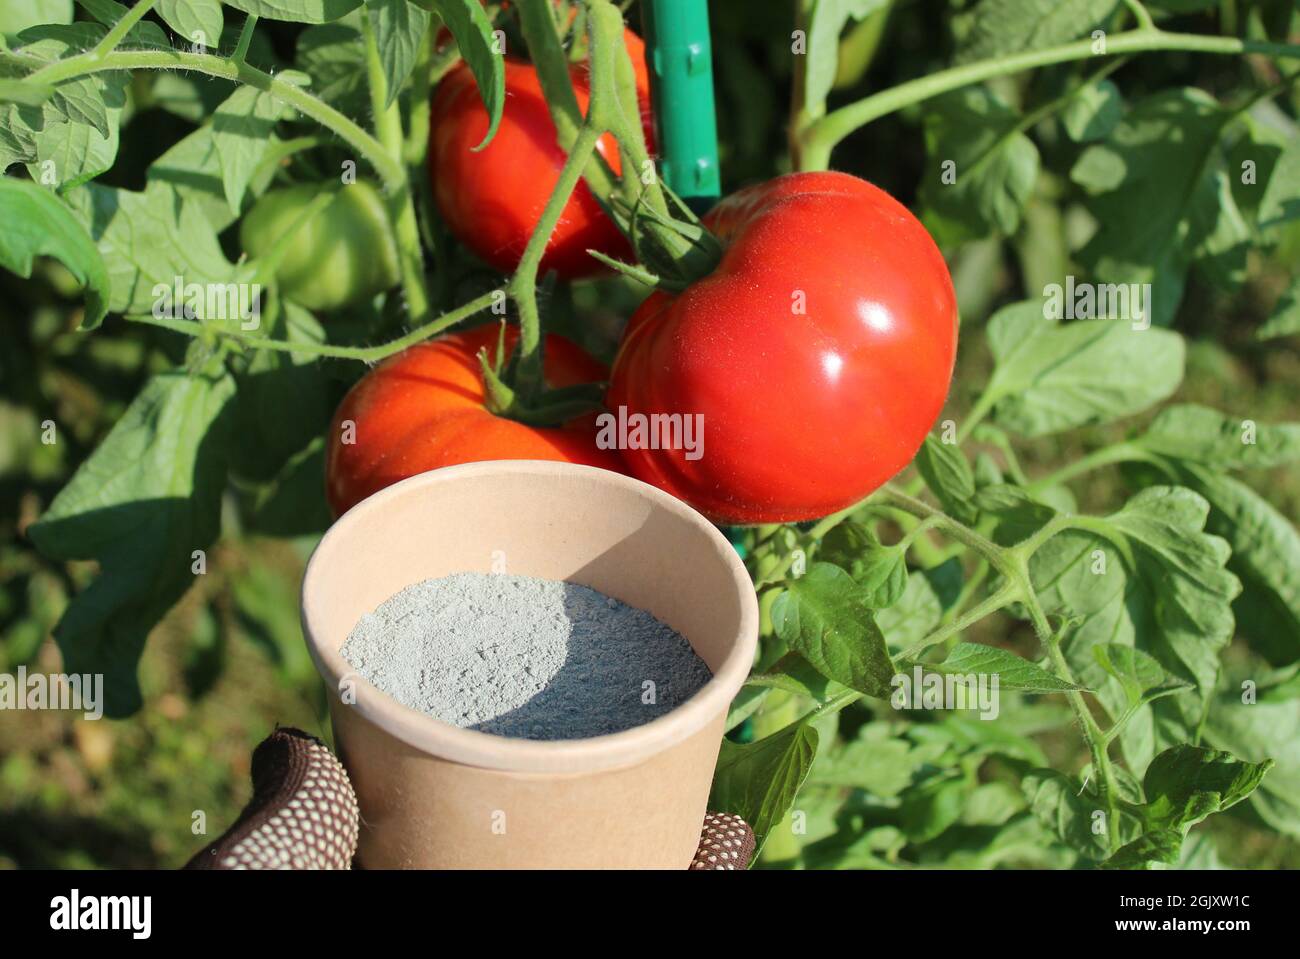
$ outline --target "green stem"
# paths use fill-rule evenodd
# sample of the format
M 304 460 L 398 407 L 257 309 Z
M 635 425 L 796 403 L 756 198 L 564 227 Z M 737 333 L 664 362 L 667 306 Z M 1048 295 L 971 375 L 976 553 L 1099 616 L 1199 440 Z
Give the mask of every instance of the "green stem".
M 1006 551 L 973 529 L 948 516 L 940 510 L 891 486 L 886 486 L 873 495 L 872 502 L 892 507 L 922 519 L 935 518 L 935 526 L 942 534 L 958 541 L 980 553 L 1000 572 L 1011 579 L 1020 572 L 1007 557 Z
M 101 59 L 111 53 L 130 31 L 153 7 L 158 0 L 141 0 L 131 7 L 120 20 L 118 20 L 96 46 L 89 52 L 89 56 Z
M 583 118 L 573 87 L 569 61 L 562 46 L 549 0 L 522 0 L 518 7 L 522 31 L 557 134 L 557 143 L 568 152 L 572 150 L 583 124 Z M 602 205 L 608 206 L 610 196 L 619 191 L 619 184 L 603 157 L 596 153 L 584 169 L 583 174 L 594 195 Z
M 197 54 L 175 50 L 145 50 L 141 51 L 116 51 L 98 59 L 89 53 L 51 63 L 25 78 L 34 83 L 51 85 L 92 73 L 120 70 L 151 69 L 187 70 L 242 83 L 264 92 L 336 133 L 370 164 L 389 189 L 400 187 L 406 178 L 402 163 L 391 158 L 382 145 L 357 124 L 335 109 L 297 86 L 270 75 L 247 64 L 208 54 Z
M 981 603 L 947 623 L 943 624 L 902 652 L 897 659 L 913 660 L 926 649 L 960 633 L 982 619 L 1014 602 L 1023 599 L 1023 590 L 1021 584 L 1015 581 L 1009 581 L 1001 589 L 991 594 Z
M 807 127 L 803 135 L 800 170 L 827 169 L 833 148 L 849 134 L 877 119 L 912 105 L 965 86 L 1035 68 L 1093 57 L 1159 51 L 1183 51 L 1225 55 L 1256 53 L 1279 58 L 1300 58 L 1300 45 L 1246 40 L 1236 38 L 1167 32 L 1149 27 L 1141 27 L 1106 38 L 1105 53 L 1094 53 L 1094 40 L 1088 39 L 983 60 L 951 68 L 906 82 L 833 111 Z
M 409 316 L 417 323 L 425 320 L 430 313 L 430 300 L 425 280 L 419 233 L 410 186 L 403 167 L 404 144 L 399 101 L 395 96 L 387 105 L 387 84 L 369 11 L 363 8 L 361 20 L 365 48 L 369 91 L 375 131 L 384 150 L 403 172 L 400 184 L 390 185 L 385 199 L 393 226 L 398 254 L 400 278 Z
M 1081 692 L 1075 690 L 1065 693 L 1086 742 L 1091 757 L 1094 773 L 1097 777 L 1097 793 L 1104 807 L 1111 851 L 1118 848 L 1120 839 L 1117 783 L 1107 750 L 1107 740 L 1092 715 Z M 1057 675 L 1066 682 L 1077 685 L 1060 645 L 1060 637 L 1052 632 L 1036 598 L 1031 596 L 1026 604 L 1040 639 L 1046 648 Z
M 981 557 L 974 571 L 964 581 L 961 589 L 952 606 L 941 615 L 941 626 L 954 621 L 961 616 L 967 605 L 986 579 L 991 568 L 991 564 L 986 559 Z
M 978 425 L 986 418 L 1001 397 L 989 390 L 980 395 L 976 402 L 959 427 L 957 433 L 958 444 L 964 442 Z
M 508 293 L 518 306 L 520 314 L 520 358 L 516 392 L 522 395 L 525 404 L 535 398 L 543 384 L 540 318 L 536 298 L 536 286 L 539 263 L 556 225 L 603 131 L 589 124 L 583 127 L 565 163 L 556 186 L 530 238 L 520 262 L 507 287 Z
M 431 18 L 429 27 L 424 34 L 412 76 L 412 88 L 408 130 L 403 151 L 403 159 L 409 165 L 415 165 L 424 158 L 429 137 L 432 93 L 434 82 L 433 57 L 433 46 L 436 29 L 437 18 Z
M 1012 478 L 1017 485 L 1026 486 L 1029 482 L 1016 453 L 1007 435 L 997 428 L 990 426 L 975 429 L 973 436 L 976 441 L 986 443 L 994 447 L 1002 453 L 1006 466 L 1006 471 Z
M 788 127 L 788 146 L 794 170 L 807 169 L 803 164 L 803 134 L 815 120 L 825 114 L 825 99 L 809 107 L 804 103 L 807 98 L 807 76 L 809 56 L 805 54 L 794 58 L 792 77 L 790 113 Z M 806 37 L 817 0 L 796 0 L 794 28 Z
M 255 170 L 252 180 L 256 182 L 269 171 L 278 166 L 287 158 L 298 153 L 328 145 L 331 140 L 323 135 L 306 135 L 276 142 L 267 147 Z
M 316 356 L 355 360 L 368 363 L 377 362 L 441 332 L 479 312 L 490 308 L 499 296 L 495 290 L 489 292 L 414 329 L 403 336 L 387 343 L 371 347 L 349 347 L 323 343 L 291 342 L 252 335 L 236 329 L 219 329 L 214 332 L 221 337 L 234 340 L 247 347 Z M 132 322 L 153 326 L 194 337 L 203 337 L 213 334 L 213 329 L 195 321 L 158 318 L 148 315 L 127 315 L 126 319 Z
M 1104 466 L 1127 461 L 1150 460 L 1152 456 L 1144 450 L 1131 442 L 1122 442 L 1100 448 L 1029 484 L 1026 488 L 1029 493 L 1034 494 L 1051 487 L 1060 485 L 1078 476 Z
M 1140 0 L 1124 0 L 1125 4 L 1134 15 L 1139 29 L 1152 30 L 1156 29 L 1155 25 L 1150 14 Z
M 231 56 L 231 60 L 236 63 L 244 63 L 254 29 L 258 21 L 258 15 L 249 14 L 242 25 L 235 49 Z

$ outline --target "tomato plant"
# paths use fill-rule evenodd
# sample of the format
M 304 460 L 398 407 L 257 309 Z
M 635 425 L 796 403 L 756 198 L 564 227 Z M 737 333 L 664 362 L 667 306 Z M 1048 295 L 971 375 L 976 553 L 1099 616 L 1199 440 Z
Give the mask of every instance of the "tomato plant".
M 327 495 L 336 516 L 376 491 L 412 475 L 445 466 L 482 460 L 515 459 L 561 460 L 623 471 L 618 453 L 597 448 L 595 428 L 590 415 L 563 428 L 532 426 L 492 414 L 478 356 L 481 349 L 497 360 L 498 334 L 496 327 L 488 326 L 415 345 L 384 361 L 354 385 L 336 411 L 329 435 L 326 464 Z M 601 379 L 603 368 L 563 338 L 551 335 L 546 342 L 546 378 L 554 387 L 566 387 Z M 517 329 L 509 328 L 499 344 L 508 352 L 516 345 Z
M 677 52 L 715 94 L 722 199 L 678 195 L 664 130 L 647 127 L 647 65 L 667 72 L 671 55 L 646 56 L 611 0 L 199 0 L 31 4 L 0 0 L 0 286 L 10 307 L 0 368 L 0 668 L 103 675 L 106 725 L 60 713 L 0 714 L 0 860 L 44 865 L 181 863 L 194 850 L 185 809 L 237 809 L 247 746 L 281 718 L 314 729 L 321 688 L 301 642 L 295 605 L 303 558 L 340 509 L 403 475 L 475 458 L 542 455 L 629 469 L 723 521 L 751 571 L 761 613 L 760 657 L 727 717 L 710 808 L 742 815 L 758 835 L 759 865 L 816 868 L 1300 865 L 1300 483 L 1300 413 L 1293 384 L 1300 368 L 1300 128 L 1295 5 L 1265 0 L 1224 3 L 1017 0 L 710 3 L 711 44 Z M 94 821 L 108 808 L 131 822 L 113 842 L 66 850 L 3 822 Z M 701 424 L 688 447 L 673 416 Z
M 652 294 L 628 322 L 611 383 L 607 405 L 644 416 L 671 415 L 688 409 L 703 419 L 707 454 L 696 457 L 684 449 L 630 449 L 624 454 L 635 474 L 668 490 L 721 522 L 753 523 L 816 519 L 856 503 L 900 471 L 914 456 L 945 402 L 956 351 L 958 310 L 947 268 L 930 235 L 902 205 L 871 184 L 840 173 L 799 173 L 741 190 L 714 208 L 705 220 L 727 250 L 715 270 L 676 296 Z M 783 399 L 778 404 L 755 403 L 755 397 L 769 391 Z

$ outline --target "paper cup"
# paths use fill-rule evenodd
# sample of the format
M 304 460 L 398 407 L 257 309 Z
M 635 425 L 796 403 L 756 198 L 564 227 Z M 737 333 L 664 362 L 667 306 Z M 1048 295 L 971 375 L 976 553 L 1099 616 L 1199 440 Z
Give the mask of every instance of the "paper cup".
M 696 850 L 728 706 L 750 672 L 760 616 L 750 578 L 731 545 L 706 519 L 678 499 L 632 478 L 592 467 L 540 461 L 492 461 L 445 468 L 406 479 L 364 500 L 339 519 L 321 540 L 307 567 L 302 590 L 302 622 L 310 652 L 328 687 L 335 745 L 356 789 L 362 820 L 357 861 L 365 868 L 685 868 Z M 541 741 L 508 738 L 452 726 L 400 704 L 359 677 L 339 652 L 359 618 L 408 585 L 458 572 L 501 572 L 575 582 L 648 611 L 684 636 L 715 675 L 690 699 L 648 723 L 622 732 L 579 740 Z

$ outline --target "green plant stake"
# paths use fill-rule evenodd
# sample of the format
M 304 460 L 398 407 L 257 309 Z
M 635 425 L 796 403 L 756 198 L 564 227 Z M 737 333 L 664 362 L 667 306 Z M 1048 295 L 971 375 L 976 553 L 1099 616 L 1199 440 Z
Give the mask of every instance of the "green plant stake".
M 716 119 L 713 86 L 713 71 L 707 0 L 647 0 L 642 4 L 644 37 L 651 80 L 651 90 L 661 174 L 667 186 L 700 215 L 707 211 L 720 197 Z M 739 527 L 721 527 L 741 557 L 745 558 L 744 530 Z
M 720 190 L 710 31 L 706 0 L 647 0 L 642 4 L 644 29 L 662 178 L 696 213 L 703 213 L 719 198 Z

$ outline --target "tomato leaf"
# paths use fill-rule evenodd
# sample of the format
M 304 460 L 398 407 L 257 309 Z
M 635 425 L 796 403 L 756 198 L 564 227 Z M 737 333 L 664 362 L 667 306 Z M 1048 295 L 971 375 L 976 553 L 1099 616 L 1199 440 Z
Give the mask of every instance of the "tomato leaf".
M 1293 279 L 1290 286 L 1277 301 L 1272 312 L 1266 321 L 1256 333 L 1256 339 L 1265 340 L 1300 333 L 1300 274 Z
M 1220 653 L 1234 632 L 1231 604 L 1241 589 L 1239 580 L 1225 567 L 1230 551 L 1226 541 L 1203 532 L 1210 505 L 1194 491 L 1178 487 L 1154 486 L 1137 494 L 1119 511 L 1101 520 L 1088 532 L 1069 530 L 1049 539 L 1031 559 L 1030 572 L 1046 611 L 1083 620 L 1070 634 L 1064 649 L 1078 680 L 1098 690 L 1099 699 L 1113 718 L 1123 713 L 1129 701 L 1120 686 L 1106 683 L 1107 674 L 1092 651 L 1095 646 L 1115 643 L 1136 647 L 1154 658 L 1167 673 L 1190 684 L 1187 690 L 1141 707 L 1119 734 L 1130 768 L 1144 770 L 1156 750 L 1193 737 L 1217 683 Z
M 361 5 L 362 0 L 223 0 L 226 4 L 244 12 L 265 19 L 317 24 L 337 20 Z
M 224 195 L 232 213 L 238 216 L 250 181 L 273 139 L 273 131 L 283 112 L 282 105 L 270 95 L 251 87 L 241 86 L 217 108 L 211 122 L 211 140 L 221 174 Z
M 897 600 L 889 606 L 878 611 L 875 616 L 876 623 L 886 639 L 888 648 L 898 650 L 906 648 L 922 639 L 938 626 L 942 616 L 943 608 L 939 596 L 927 576 L 914 574 L 908 576 L 904 590 Z
M 1205 728 L 1205 739 L 1211 745 L 1253 762 L 1261 762 L 1271 757 L 1277 764 L 1248 798 L 1254 810 L 1272 827 L 1291 836 L 1300 836 L 1300 699 L 1293 696 L 1272 699 L 1267 691 L 1260 690 L 1257 701 L 1244 702 L 1242 692 L 1233 692 L 1218 697 L 1213 704 Z
M 924 208 L 933 215 L 926 218 L 942 239 L 950 241 L 985 236 L 994 231 L 1007 235 L 1015 233 L 1037 177 L 1040 163 L 1038 151 L 1033 142 L 1019 129 L 1020 115 L 985 87 L 968 87 L 936 99 L 926 117 L 926 139 L 929 164 L 919 192 Z
M 871 722 L 860 729 L 856 738 L 820 757 L 810 776 L 810 783 L 858 788 L 884 799 L 896 797 L 910 785 L 918 771 L 928 764 L 931 758 L 924 749 L 916 748 L 907 738 L 897 735 L 884 724 Z
M 325 433 L 332 411 L 329 377 L 313 355 L 267 350 L 255 353 L 245 368 L 237 372 L 238 396 L 236 422 L 241 441 L 232 453 L 231 470 L 242 478 L 260 482 L 270 482 L 291 457 L 308 446 L 312 439 Z M 318 320 L 305 308 L 279 297 L 273 310 L 263 310 L 264 336 L 308 346 L 325 342 L 326 334 Z
M 1153 863 L 1172 865 L 1179 861 L 1183 838 L 1183 832 L 1175 829 L 1163 829 L 1146 833 L 1125 845 L 1101 864 L 1103 868 L 1118 869 L 1130 869 L 1147 868 Z
M 958 643 L 942 662 L 916 664 L 926 673 L 959 676 L 997 676 L 999 689 L 1010 689 L 1033 693 L 1047 693 L 1086 689 L 1086 687 L 1064 681 L 1041 667 L 1007 650 L 978 643 Z M 900 664 L 900 669 L 909 670 L 914 664 Z
M 965 775 L 951 776 L 940 774 L 930 778 L 915 788 L 907 791 L 902 797 L 899 810 L 900 826 L 912 842 L 921 843 L 934 839 L 959 820 L 973 786 L 971 780 Z
M 851 21 L 860 21 L 888 6 L 892 0 L 821 0 L 811 6 L 806 36 L 807 46 L 799 60 L 805 72 L 803 84 L 803 107 L 812 118 L 825 113 L 826 99 L 836 81 L 840 40 L 845 27 Z
M 1288 664 L 1300 657 L 1300 533 L 1293 524 L 1265 499 L 1242 482 L 1204 467 L 1189 464 L 1174 468 L 1180 482 L 1203 495 L 1212 507 L 1205 529 L 1227 541 L 1233 551 L 1227 567 L 1242 581 L 1242 593 L 1232 605 L 1241 633 L 1248 638 L 1251 646 L 1268 660 L 1277 664 Z
M 865 589 L 864 602 L 873 609 L 882 609 L 893 605 L 902 595 L 907 583 L 906 552 L 901 548 L 883 546 L 870 528 L 853 520 L 848 520 L 835 526 L 824 538 L 818 548 L 818 558 L 848 571 L 857 583 Z
M 365 47 L 360 29 L 353 22 L 356 18 L 351 16 L 344 22 L 329 23 L 306 28 L 298 37 L 294 62 L 296 67 L 311 76 L 313 80 L 312 88 L 315 95 L 348 114 L 357 114 L 369 108 L 366 80 Z
M 1234 287 L 1242 279 L 1250 230 L 1234 200 L 1228 178 L 1221 168 L 1220 136 L 1233 115 L 1200 90 L 1166 90 L 1136 102 L 1107 139 L 1087 147 L 1073 167 L 1070 177 L 1090 195 L 1088 207 L 1101 226 L 1078 255 L 1103 283 L 1151 284 L 1151 321 L 1158 326 L 1168 326 L 1182 297 L 1189 267 L 1195 262 L 1221 286 Z
M 966 23 L 961 23 L 961 38 L 958 48 L 957 63 L 1004 56 L 1012 53 L 1060 44 L 1084 36 L 1094 27 L 1102 23 L 1119 4 L 1119 0 L 982 0 L 974 8 Z
M 1300 462 L 1300 423 L 1263 424 L 1250 420 L 1228 416 L 1216 410 L 1193 404 L 1180 404 L 1165 408 L 1155 418 L 1142 436 L 1134 440 L 1134 444 L 1146 450 L 1182 460 L 1189 460 L 1218 470 L 1266 468 Z
M 773 605 L 772 618 L 778 635 L 827 678 L 869 695 L 888 699 L 894 670 L 884 639 L 865 601 L 868 591 L 859 585 L 843 570 L 829 563 L 819 562 L 811 565 L 805 575 L 792 580 Z
M 218 363 L 210 362 L 202 373 L 168 372 L 153 377 L 111 431 L 27 533 L 42 553 L 52 560 L 98 560 L 101 574 L 76 596 L 54 629 L 68 672 L 104 674 L 105 680 L 105 713 L 122 717 L 140 708 L 141 696 L 135 669 L 150 630 L 193 583 L 194 550 L 206 550 L 218 534 L 234 381 Z
M 1274 663 L 1290 663 L 1300 656 L 1300 532 L 1283 514 L 1247 485 L 1220 472 L 1226 469 L 1259 469 L 1300 461 L 1300 423 L 1267 424 L 1243 421 L 1203 407 L 1182 404 L 1163 410 L 1143 435 L 1132 441 L 1136 447 L 1158 455 L 1156 463 L 1164 475 L 1200 493 L 1211 505 L 1206 531 L 1225 538 L 1233 551 L 1227 567 L 1242 580 L 1243 590 L 1233 606 L 1242 633 L 1248 638 L 1252 647 Z
M 225 259 L 210 223 L 194 204 L 178 203 L 175 191 L 164 183 L 150 183 L 141 194 L 90 183 L 71 192 L 67 199 L 75 214 L 90 231 L 107 269 L 111 285 L 110 310 L 123 313 L 150 313 L 159 299 L 157 286 L 172 287 L 177 276 L 187 283 L 225 283 L 234 276 L 234 267 Z
M 1108 78 L 1095 82 L 1084 84 L 1070 99 L 1062 115 L 1062 122 L 1071 139 L 1081 143 L 1096 141 L 1107 137 L 1119 122 L 1123 113 L 1122 99 L 1118 88 Z
M 1284 147 L 1273 168 L 1259 206 L 1258 218 L 1260 229 L 1271 230 L 1293 220 L 1300 219 L 1300 138 L 1292 136 Z
M 220 0 L 159 0 L 156 9 L 159 15 L 168 26 L 187 42 L 210 48 L 216 48 L 221 38 L 224 22 Z
M 72 22 L 74 11 L 73 0 L 8 0 L 4 6 L 4 22 L 0 30 L 0 34 L 11 43 L 24 30 L 30 27 L 43 24 L 67 24 Z
M 963 523 L 972 523 L 979 515 L 973 501 L 975 494 L 975 478 L 970 466 L 960 449 L 955 443 L 944 443 L 931 434 L 927 437 L 914 463 L 930 490 L 939 500 L 946 512 Z
M 366 7 L 371 17 L 385 77 L 386 108 L 396 99 L 404 82 L 414 68 L 422 44 L 430 41 L 427 37 L 431 16 L 430 12 L 406 0 L 365 0 Z
M 745 685 L 753 687 L 777 689 L 811 699 L 818 703 L 823 703 L 849 688 L 844 685 L 828 679 L 819 672 L 805 659 L 797 653 L 788 653 L 768 670 L 750 676 Z
M 718 761 L 709 801 L 709 809 L 738 814 L 753 828 L 757 844 L 755 858 L 773 829 L 788 813 L 812 767 L 819 740 L 817 730 L 805 722 L 797 722 L 753 744 L 738 745 L 724 739 Z
M 505 91 L 503 56 L 494 37 L 492 24 L 477 0 L 434 0 L 434 8 L 454 37 L 463 57 L 473 73 L 481 97 L 489 117 L 489 126 L 483 140 L 475 149 L 480 150 L 487 146 L 495 135 L 503 112 Z
M 1104 859 L 1107 853 L 1108 833 L 1103 820 L 1095 814 L 1104 809 L 1092 793 L 1071 778 L 1051 769 L 1035 769 L 1026 774 L 1021 782 L 1021 789 L 1035 817 L 1058 838 L 1068 846 L 1087 858 L 1096 861 Z
M 65 205 L 49 192 L 29 182 L 5 177 L 0 179 L 0 218 L 6 225 L 0 232 L 0 265 L 22 277 L 30 277 L 34 258 L 38 256 L 52 256 L 65 265 L 81 283 L 85 291 L 86 309 L 81 325 L 81 329 L 92 329 L 98 326 L 108 311 L 110 284 L 104 262 L 92 239 Z
M 1003 308 L 990 320 L 989 339 L 997 365 L 985 392 L 995 403 L 994 417 L 1002 427 L 1026 436 L 1040 436 L 1094 423 L 1103 423 L 1136 413 L 1171 395 L 1183 378 L 1185 348 L 1182 338 L 1173 332 L 1153 328 L 1137 329 L 1120 320 L 1077 320 L 1063 325 L 1043 316 L 1043 304 L 1031 301 Z
M 1120 644 L 1103 644 L 1092 647 L 1094 657 L 1102 668 L 1119 683 L 1130 707 L 1134 707 L 1189 687 L 1189 683 L 1169 675 L 1156 659 L 1136 648 Z

